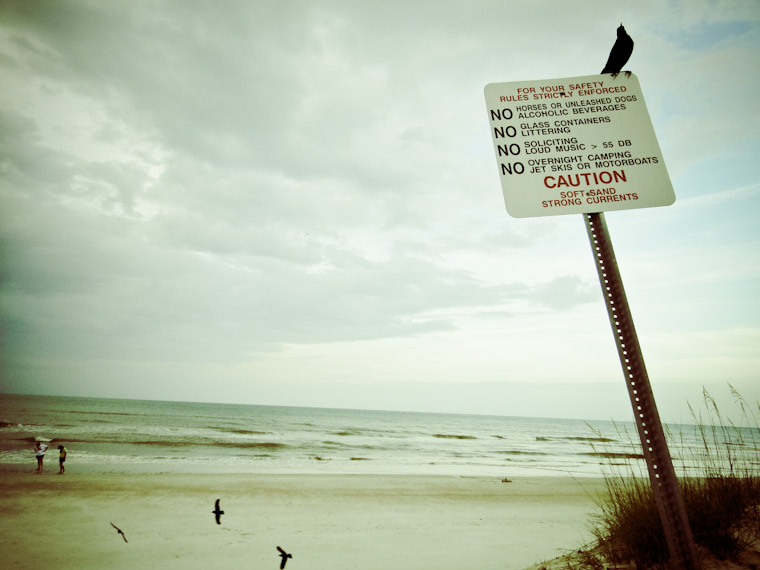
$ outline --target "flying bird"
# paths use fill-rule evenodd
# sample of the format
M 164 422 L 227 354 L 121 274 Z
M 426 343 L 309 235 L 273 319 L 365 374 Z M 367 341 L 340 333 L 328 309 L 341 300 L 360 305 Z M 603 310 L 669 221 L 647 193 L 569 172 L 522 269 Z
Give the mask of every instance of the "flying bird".
M 629 59 L 632 53 L 634 44 L 633 40 L 627 33 L 622 23 L 617 29 L 617 38 L 611 50 L 608 60 L 601 73 L 603 74 L 608 73 L 616 75 L 620 72 Z
M 215 500 L 215 510 L 211 512 L 215 515 L 216 523 L 221 525 L 220 519 L 221 515 L 225 513 L 220 508 L 220 499 Z
M 121 535 L 125 542 L 125 543 L 128 542 L 125 535 L 123 531 L 111 522 L 109 521 L 111 525 L 115 530 L 116 528 L 117 533 Z
M 282 570 L 284 569 L 287 562 L 287 559 L 292 558 L 292 554 L 290 554 L 284 551 L 281 547 L 277 546 L 276 548 L 280 553 L 279 555 L 282 559 L 281 566 L 280 564 L 280 569 Z

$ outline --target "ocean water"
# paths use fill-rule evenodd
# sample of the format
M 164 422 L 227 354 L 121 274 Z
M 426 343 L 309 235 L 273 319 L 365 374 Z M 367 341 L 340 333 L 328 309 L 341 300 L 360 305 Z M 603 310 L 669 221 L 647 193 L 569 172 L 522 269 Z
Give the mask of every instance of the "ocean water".
M 68 449 L 67 471 L 229 473 L 282 473 L 411 474 L 514 477 L 523 476 L 600 476 L 611 469 L 645 469 L 633 424 L 577 420 L 269 406 L 17 395 L 0 395 L 0 469 L 35 469 L 33 444 L 36 439 L 48 440 L 47 470 L 57 469 L 58 444 Z M 687 469 L 704 445 L 694 426 L 679 430 L 670 447 L 677 468 Z M 759 437 L 756 429 L 747 431 L 740 445 L 756 462 Z

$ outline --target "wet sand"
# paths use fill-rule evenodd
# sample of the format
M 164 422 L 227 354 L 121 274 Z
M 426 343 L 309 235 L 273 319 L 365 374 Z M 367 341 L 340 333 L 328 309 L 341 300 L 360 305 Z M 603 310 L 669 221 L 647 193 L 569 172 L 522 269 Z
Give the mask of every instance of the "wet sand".
M 72 469 L 59 477 L 56 466 L 48 465 L 48 471 L 36 476 L 33 468 L 26 472 L 0 472 L 0 534 L 6 569 L 136 569 L 151 568 L 197 570 L 214 567 L 278 569 L 280 562 L 276 545 L 293 554 L 287 569 L 382 570 L 393 568 L 416 570 L 520 570 L 578 548 L 589 541 L 588 515 L 596 511 L 594 499 L 604 486 L 602 479 L 574 479 L 567 477 L 516 478 L 508 484 L 497 478 L 378 475 L 307 475 L 79 473 Z M 221 525 L 216 524 L 213 513 L 215 499 L 221 498 Z M 128 543 L 109 525 L 111 521 L 123 530 Z

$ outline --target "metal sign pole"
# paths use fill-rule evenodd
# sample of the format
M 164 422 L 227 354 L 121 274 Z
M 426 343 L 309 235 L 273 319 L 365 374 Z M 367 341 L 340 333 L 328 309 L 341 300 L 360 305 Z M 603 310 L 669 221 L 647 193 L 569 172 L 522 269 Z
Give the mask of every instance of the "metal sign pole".
M 589 213 L 584 215 L 589 240 L 593 251 L 599 278 L 634 414 L 634 418 L 641 442 L 655 500 L 657 505 L 671 557 L 671 564 L 676 568 L 684 570 L 699 570 L 701 566 L 657 409 L 632 318 L 603 213 Z

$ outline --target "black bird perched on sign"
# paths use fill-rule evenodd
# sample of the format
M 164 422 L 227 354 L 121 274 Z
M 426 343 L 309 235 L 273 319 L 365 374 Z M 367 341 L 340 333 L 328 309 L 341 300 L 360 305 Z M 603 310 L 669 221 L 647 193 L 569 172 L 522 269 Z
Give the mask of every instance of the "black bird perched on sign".
M 621 22 L 621 24 L 617 29 L 617 38 L 611 50 L 608 60 L 601 73 L 608 73 L 616 75 L 620 72 L 629 59 L 632 53 L 634 44 L 633 40 L 627 33 Z
M 211 512 L 215 515 L 216 523 L 221 525 L 220 519 L 221 515 L 225 513 L 220 508 L 220 499 L 215 500 L 215 510 Z
M 117 533 L 121 535 L 125 542 L 125 543 L 128 542 L 124 533 L 120 528 L 116 527 L 113 523 L 109 521 L 111 525 L 115 530 L 116 528 Z
M 279 555 L 282 559 L 281 566 L 280 564 L 280 569 L 282 570 L 284 569 L 287 562 L 287 559 L 292 558 L 292 554 L 286 553 L 281 547 L 277 546 L 276 548 L 280 553 Z

